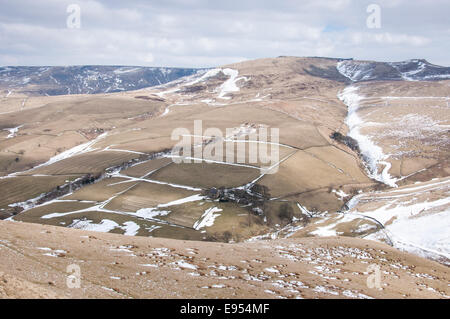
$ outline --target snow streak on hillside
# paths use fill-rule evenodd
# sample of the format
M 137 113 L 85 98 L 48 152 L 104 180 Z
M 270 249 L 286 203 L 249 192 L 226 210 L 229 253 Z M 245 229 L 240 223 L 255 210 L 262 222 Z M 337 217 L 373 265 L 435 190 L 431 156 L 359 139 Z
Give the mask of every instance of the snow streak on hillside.
M 353 82 L 366 81 L 396 80 L 419 81 L 429 81 L 450 79 L 450 67 L 446 67 L 435 65 L 421 59 L 414 59 L 400 62 L 384 62 L 362 61 L 346 60 L 338 62 L 336 67 L 339 72 Z
M 212 92 L 216 95 L 206 99 L 202 99 L 201 102 L 205 103 L 211 106 L 224 106 L 223 100 L 232 100 L 230 93 L 235 93 L 240 91 L 238 84 L 239 81 L 249 81 L 250 78 L 243 76 L 239 77 L 239 71 L 231 68 L 215 68 L 207 71 L 203 70 L 199 70 L 196 74 L 186 77 L 181 78 L 163 85 L 152 88 L 156 90 L 163 89 L 163 91 L 158 91 L 152 94 L 162 97 L 168 94 L 178 94 L 183 93 L 184 90 L 189 90 L 193 88 L 197 91 L 197 87 L 201 87 L 210 84 L 210 81 L 215 81 L 219 80 L 222 84 L 217 86 Z M 163 114 L 163 116 L 167 115 L 171 106 L 189 105 L 190 102 L 180 99 L 179 101 L 168 106 Z M 190 95 L 191 102 L 195 94 Z M 218 99 L 222 100 L 219 102 L 216 100 Z
M 393 187 L 397 187 L 396 183 L 396 179 L 389 174 L 389 170 L 391 166 L 390 162 L 385 161 L 388 157 L 388 155 L 384 154 L 382 148 L 376 145 L 368 136 L 361 134 L 360 129 L 364 126 L 364 122 L 357 113 L 360 104 L 359 104 L 363 97 L 358 94 L 358 86 L 347 86 L 338 96 L 348 107 L 348 115 L 345 122 L 349 128 L 348 136 L 352 137 L 358 142 L 360 150 L 369 173 L 369 177 Z M 379 165 L 384 165 L 383 171 L 379 172 Z
M 361 64 L 352 63 L 352 61 L 342 61 L 337 63 L 337 70 L 343 75 L 349 79 L 354 82 L 359 81 L 370 80 L 372 76 L 371 71 L 372 73 L 372 69 L 368 63 L 359 63 Z
M 239 74 L 238 70 L 235 70 L 227 68 L 228 69 L 223 69 L 222 71 L 225 75 L 229 76 L 229 79 L 223 83 L 219 89 L 220 92 L 218 97 L 224 99 L 230 99 L 230 97 L 225 96 L 229 93 L 236 92 L 240 91 L 240 90 L 236 83 L 240 80 L 245 79 L 243 80 L 248 80 L 248 79 L 244 77 L 239 77 L 238 79 L 238 74 Z

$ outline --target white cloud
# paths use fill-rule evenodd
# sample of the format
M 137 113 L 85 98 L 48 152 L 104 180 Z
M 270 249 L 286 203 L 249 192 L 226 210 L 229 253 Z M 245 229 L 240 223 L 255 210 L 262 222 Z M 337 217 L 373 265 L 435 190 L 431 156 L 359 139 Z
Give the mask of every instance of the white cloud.
M 310 3 L 311 6 L 315 6 L 330 9 L 335 10 L 339 10 L 344 8 L 350 5 L 351 1 L 351 0 L 317 0 Z
M 431 39 L 425 37 L 419 36 L 413 36 L 405 34 L 401 34 L 386 32 L 371 33 L 367 32 L 356 32 L 351 35 L 352 43 L 360 45 L 366 43 L 377 43 L 385 45 L 400 45 L 421 46 L 428 45 L 431 41 Z
M 431 40 L 427 38 L 419 36 L 412 36 L 404 34 L 394 34 L 387 32 L 385 33 L 372 34 L 374 38 L 377 42 L 381 43 L 390 44 L 400 44 L 418 46 L 422 46 L 427 44 L 431 42 Z
M 81 10 L 81 29 L 67 29 L 65 23 L 67 16 L 65 8 L 73 0 L 18 0 L 14 1 L 0 0 L 0 42 L 0 65 L 13 64 L 35 65 L 88 64 L 166 65 L 171 66 L 213 66 L 235 62 L 239 60 L 284 55 L 310 56 L 318 55 L 361 58 L 379 60 L 400 60 L 413 57 L 426 58 L 436 63 L 450 65 L 449 50 L 449 21 L 444 13 L 450 10 L 449 2 L 437 0 L 435 5 L 431 2 L 425 7 L 418 1 L 378 1 L 382 7 L 382 28 L 374 30 L 366 27 L 366 6 L 373 1 L 329 0 L 288 1 L 250 0 L 231 0 L 224 2 L 200 0 L 158 0 L 146 1 L 130 0 L 125 3 L 120 1 L 78 0 Z

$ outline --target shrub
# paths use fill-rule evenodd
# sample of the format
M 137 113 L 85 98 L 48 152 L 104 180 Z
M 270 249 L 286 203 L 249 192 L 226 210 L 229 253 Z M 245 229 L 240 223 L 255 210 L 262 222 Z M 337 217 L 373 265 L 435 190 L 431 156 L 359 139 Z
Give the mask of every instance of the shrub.
M 293 210 L 291 206 L 287 203 L 283 203 L 280 208 L 279 213 L 278 215 L 281 220 L 285 220 L 289 222 L 291 222 L 294 216 Z

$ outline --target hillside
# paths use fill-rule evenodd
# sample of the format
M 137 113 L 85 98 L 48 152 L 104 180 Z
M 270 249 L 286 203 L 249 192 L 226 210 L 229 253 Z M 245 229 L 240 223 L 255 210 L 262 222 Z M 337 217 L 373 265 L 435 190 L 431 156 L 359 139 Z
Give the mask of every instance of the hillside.
M 188 270 L 203 281 L 194 288 L 195 296 L 260 297 L 448 297 L 448 268 L 450 257 L 448 233 L 450 216 L 449 185 L 450 70 L 420 59 L 394 63 L 321 58 L 278 57 L 243 62 L 202 71 L 158 86 L 114 93 L 43 96 L 23 93 L 4 96 L 0 101 L 0 186 L 7 191 L 0 194 L 0 217 L 9 220 L 1 223 L 5 251 L 26 250 L 31 259 L 50 260 L 61 283 L 61 270 L 68 260 L 83 260 L 92 279 L 107 268 L 109 276 L 77 296 L 152 297 L 139 290 L 135 274 L 144 272 L 152 279 L 154 297 L 187 296 L 188 280 L 179 274 Z M 367 288 L 363 274 L 370 263 L 380 264 L 389 284 L 380 294 Z M 7 259 L 2 258 L 0 271 L 31 284 L 42 283 L 11 269 Z M 173 283 L 168 293 L 146 267 L 159 270 Z M 37 234 L 48 230 L 55 245 L 45 244 Z M 261 139 L 260 132 L 276 132 L 270 129 L 280 130 L 275 139 Z M 40 256 L 61 249 L 62 258 Z M 211 266 L 231 266 L 223 275 Z M 336 282 L 337 273 L 349 275 L 348 280 Z M 107 292 L 103 287 L 118 289 L 121 295 Z M 177 153 L 180 148 L 191 151 L 188 156 Z M 112 257 L 120 259 L 121 264 L 110 265 Z M 105 245 L 113 248 L 111 254 L 103 253 Z M 67 236 L 68 243 L 58 244 L 63 236 Z M 217 283 L 218 277 L 228 278 L 225 283 Z M 101 250 L 101 261 L 92 259 Z M 57 295 L 74 294 L 60 289 Z M 336 255 L 345 258 L 335 264 Z M 137 264 L 153 264 L 140 269 Z M 84 231 L 98 231 L 93 236 Z
M 133 90 L 163 84 L 177 79 L 184 76 L 188 76 L 202 70 L 201 69 L 181 68 L 137 67 L 135 66 L 86 66 L 41 66 L 37 67 L 29 66 L 14 66 L 0 67 L 0 92 L 6 97 L 19 94 L 32 95 L 44 95 L 91 94 L 119 92 Z
M 0 268 L 0 298 L 44 298 L 265 298 L 449 298 L 446 280 L 450 276 L 448 268 L 437 263 L 398 251 L 386 245 L 364 240 L 343 237 L 333 238 L 286 239 L 262 242 L 227 244 L 139 237 L 124 237 L 120 235 L 91 232 L 41 225 L 0 221 L 2 237 L 0 244 L 1 259 Z M 68 288 L 66 284 L 68 275 L 67 265 L 78 264 L 81 274 L 80 288 Z M 378 265 L 380 269 L 381 290 L 368 288 L 367 279 L 371 273 L 368 265 Z

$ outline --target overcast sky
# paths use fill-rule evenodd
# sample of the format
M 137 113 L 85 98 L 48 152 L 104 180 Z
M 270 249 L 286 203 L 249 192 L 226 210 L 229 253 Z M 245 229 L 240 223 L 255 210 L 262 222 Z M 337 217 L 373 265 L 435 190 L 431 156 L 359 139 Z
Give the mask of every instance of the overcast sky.
M 424 58 L 435 64 L 450 66 L 450 0 L 380 0 L 376 1 L 354 0 L 213 0 L 151 0 L 147 1 L 125 0 L 0 0 L 0 65 L 69 65 L 92 64 L 197 67 L 208 67 L 262 57 L 275 57 L 280 55 L 346 57 L 382 61 L 397 61 L 414 58 Z M 368 6 L 374 3 L 380 6 L 381 28 L 368 28 L 366 21 L 371 13 L 367 13 Z M 80 28 L 69 28 L 67 8 L 70 4 L 77 4 L 80 9 Z

